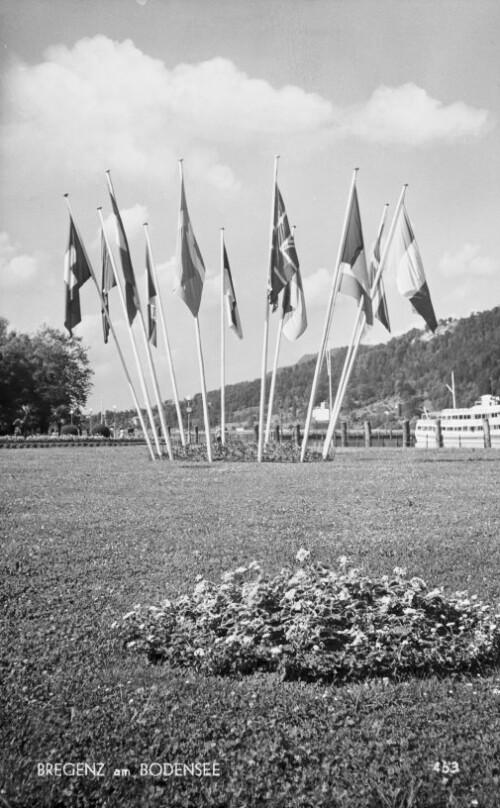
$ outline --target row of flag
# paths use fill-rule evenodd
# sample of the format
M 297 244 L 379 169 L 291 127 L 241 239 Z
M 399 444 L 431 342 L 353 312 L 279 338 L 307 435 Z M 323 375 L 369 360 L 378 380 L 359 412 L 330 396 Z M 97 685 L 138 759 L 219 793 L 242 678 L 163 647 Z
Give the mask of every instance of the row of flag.
M 353 297 L 358 303 L 358 318 L 352 344 L 375 317 L 390 331 L 387 303 L 381 275 L 386 266 L 395 267 L 399 292 L 410 301 L 415 311 L 422 316 L 429 328 L 434 331 L 437 324 L 419 250 L 405 206 L 403 193 L 382 257 L 382 241 L 386 208 L 368 265 L 364 243 L 356 183 L 354 178 L 347 209 L 332 292 L 333 304 L 327 316 L 326 333 L 330 328 L 336 291 Z M 148 348 L 158 346 L 158 310 L 162 311 L 149 239 L 146 232 L 145 266 L 147 287 L 146 316 L 144 320 L 128 241 L 109 173 L 107 172 L 108 187 L 116 229 L 116 239 L 123 279 L 118 278 L 101 214 L 101 281 L 97 282 L 70 209 L 69 241 L 65 259 L 65 325 L 70 333 L 81 322 L 80 289 L 92 276 L 96 282 L 101 302 L 104 342 L 107 343 L 112 325 L 109 308 L 109 292 L 119 285 L 132 340 L 132 325 L 139 312 Z M 280 324 L 269 404 L 269 416 L 272 411 L 272 399 L 281 332 L 291 341 L 298 339 L 308 327 L 303 285 L 295 242 L 276 174 L 275 178 L 271 230 L 271 247 L 267 283 L 266 323 L 270 311 L 280 310 Z M 206 404 L 203 363 L 198 318 L 206 272 L 201 252 L 195 237 L 187 206 L 181 160 L 181 191 L 176 254 L 176 283 L 173 291 L 184 301 L 196 323 L 203 397 Z M 227 325 L 241 339 L 243 334 L 231 270 L 222 232 L 221 241 L 221 287 Z M 183 431 L 172 366 L 171 373 L 181 435 Z M 265 385 L 267 341 L 267 332 L 261 384 Z M 209 435 L 208 411 L 206 407 L 205 428 Z M 263 440 L 263 422 L 261 417 L 259 440 Z M 155 375 L 154 366 L 149 352 L 153 380 Z M 164 336 L 168 346 L 166 326 L 163 321 Z M 261 409 L 266 394 L 262 386 Z M 143 380 L 143 394 L 148 393 Z M 151 415 L 150 426 L 154 426 Z

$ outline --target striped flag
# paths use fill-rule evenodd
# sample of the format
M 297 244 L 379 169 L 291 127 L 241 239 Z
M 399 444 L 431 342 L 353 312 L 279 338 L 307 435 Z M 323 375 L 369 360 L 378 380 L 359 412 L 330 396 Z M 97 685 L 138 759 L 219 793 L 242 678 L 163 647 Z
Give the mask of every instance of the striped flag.
M 299 268 L 299 264 L 294 242 L 283 200 L 277 184 L 276 183 L 275 194 L 275 201 L 270 270 L 268 284 L 268 299 L 273 311 L 277 308 L 279 294 L 297 272 Z
M 122 220 L 114 193 L 109 172 L 107 172 L 108 184 L 112 207 L 115 218 L 117 245 L 119 249 L 122 269 L 125 281 L 125 288 L 126 304 L 129 323 L 131 326 L 139 308 L 139 300 L 133 267 L 127 238 Z
M 419 250 L 406 209 L 403 202 L 387 258 L 390 266 L 395 268 L 396 273 L 398 290 L 402 296 L 409 299 L 415 311 L 423 318 L 430 330 L 434 332 L 438 326 L 430 295 Z
M 390 333 L 391 332 L 387 305 L 384 287 L 381 276 L 376 289 L 372 295 L 372 304 L 374 315 Z M 381 254 L 381 241 L 384 227 L 383 223 L 373 247 L 369 273 L 370 285 L 372 288 L 379 267 Z
M 64 269 L 65 295 L 65 318 L 64 325 L 72 336 L 72 329 L 81 322 L 81 316 L 79 290 L 87 280 L 91 277 L 91 273 L 89 261 L 73 220 L 70 214 L 70 224 L 68 246 L 65 256 Z
M 223 282 L 224 296 L 226 303 L 226 307 L 228 323 L 229 328 L 233 330 L 241 340 L 243 336 L 240 318 L 232 278 L 229 262 L 225 245 L 223 246 L 223 265 L 224 277 Z
M 116 286 L 116 281 L 112 267 L 106 241 L 103 231 L 101 227 L 101 257 L 102 271 L 101 290 L 105 309 L 109 314 L 108 293 L 110 289 Z M 104 343 L 107 345 L 109 333 L 109 324 L 103 308 L 102 310 L 102 319 L 104 339 Z
M 176 258 L 176 265 L 177 281 L 173 290 L 187 305 L 194 317 L 197 317 L 200 305 L 205 275 L 205 266 L 191 224 L 187 207 L 184 188 L 184 182 L 182 177 L 181 182 L 181 200 L 179 216 Z
M 148 244 L 146 244 L 146 272 L 147 294 L 147 312 L 148 340 L 157 348 L 157 303 L 156 305 L 157 292 L 153 277 L 151 266 L 152 259 L 151 258 Z
M 341 259 L 341 269 L 342 275 L 340 288 L 341 292 L 355 298 L 358 301 L 362 299 L 367 325 L 373 325 L 373 312 L 369 288 L 369 283 L 359 207 L 356 187 L 354 185 L 349 213 L 345 239 Z
M 307 327 L 307 320 L 305 302 L 300 270 L 294 242 L 293 231 L 290 236 L 290 242 L 292 246 L 296 261 L 296 270 L 291 279 L 284 288 L 282 301 L 283 315 L 283 333 L 289 341 L 294 341 L 302 335 Z

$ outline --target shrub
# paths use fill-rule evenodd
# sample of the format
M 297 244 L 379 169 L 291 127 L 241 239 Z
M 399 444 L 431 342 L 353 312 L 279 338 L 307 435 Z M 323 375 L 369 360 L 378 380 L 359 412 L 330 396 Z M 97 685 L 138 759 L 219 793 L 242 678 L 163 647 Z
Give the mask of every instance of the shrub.
M 151 607 L 137 606 L 121 620 L 125 647 L 145 652 L 151 662 L 166 662 L 178 667 L 192 667 L 206 674 L 228 675 L 254 672 L 258 670 L 277 671 L 286 679 L 319 680 L 358 680 L 380 676 L 398 678 L 410 675 L 444 674 L 464 671 L 475 672 L 498 662 L 500 655 L 500 615 L 490 616 L 489 608 L 464 592 L 446 598 L 441 588 L 430 591 L 420 578 L 407 579 L 405 570 L 395 568 L 393 576 L 372 580 L 356 569 L 348 569 L 342 557 L 338 571 L 310 564 L 294 570 L 285 569 L 272 579 L 266 578 L 256 562 L 224 574 L 219 586 L 200 578 L 191 594 Z M 310 553 L 301 549 L 297 557 L 300 562 L 305 562 Z
M 74 425 L 64 425 L 61 429 L 61 436 L 66 435 L 79 435 L 79 431 L 77 427 Z
M 107 426 L 102 424 L 98 424 L 92 428 L 91 432 L 92 436 L 100 436 L 104 438 L 110 438 L 110 430 Z

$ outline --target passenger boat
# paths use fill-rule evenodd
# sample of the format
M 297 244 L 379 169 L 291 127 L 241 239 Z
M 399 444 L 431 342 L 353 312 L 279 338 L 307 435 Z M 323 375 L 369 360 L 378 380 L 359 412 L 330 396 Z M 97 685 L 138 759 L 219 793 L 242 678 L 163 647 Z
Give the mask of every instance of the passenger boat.
M 492 395 L 483 395 L 469 408 L 455 408 L 445 409 L 436 413 L 428 413 L 417 421 L 415 429 L 415 448 L 433 448 L 440 446 L 447 448 L 483 448 L 488 447 L 500 449 L 500 398 Z

